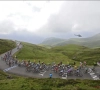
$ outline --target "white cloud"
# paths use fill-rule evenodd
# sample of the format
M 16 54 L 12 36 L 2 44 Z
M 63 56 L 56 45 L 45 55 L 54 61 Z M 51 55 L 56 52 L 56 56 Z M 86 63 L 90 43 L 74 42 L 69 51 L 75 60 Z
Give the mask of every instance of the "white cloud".
M 0 22 L 0 34 L 8 34 L 12 32 L 13 31 L 15 31 L 14 24 L 10 21 L 9 21 L 5 20 L 7 21 Z
M 92 2 L 88 1 L 66 1 L 62 6 L 62 7 L 59 12 L 59 13 L 53 15 L 52 14 L 48 20 L 47 24 L 45 24 L 42 28 L 38 29 L 38 32 L 36 33 L 41 32 L 41 34 L 45 35 L 46 34 L 47 36 L 48 32 L 51 33 L 52 36 L 52 33 L 69 33 L 69 32 L 73 33 L 94 32 L 100 32 L 100 2 L 98 1 L 90 1 Z
M 1 3 L 0 1 L 0 10 L 1 14 L 0 17 L 0 21 L 6 20 L 11 21 L 15 24 L 15 28 L 25 28 L 29 31 L 33 31 L 34 32 L 45 24 L 46 24 L 46 23 L 48 19 L 51 14 L 58 13 L 59 10 L 61 5 L 63 4 L 61 2 L 57 2 L 53 1 L 55 2 L 39 1 L 8 1 L 10 2 L 6 1 L 2 1 Z M 55 6 L 56 4 L 56 8 Z

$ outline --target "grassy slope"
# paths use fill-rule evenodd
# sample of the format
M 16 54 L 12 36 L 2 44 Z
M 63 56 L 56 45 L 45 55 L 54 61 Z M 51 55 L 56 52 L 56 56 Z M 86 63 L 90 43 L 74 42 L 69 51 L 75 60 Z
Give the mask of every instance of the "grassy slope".
M 16 46 L 15 42 L 10 40 L 0 39 L 0 54 L 1 54 L 12 49 L 16 47 Z
M 99 56 L 100 51 L 99 47 L 98 49 L 90 49 L 86 47 L 82 46 L 74 45 L 70 44 L 72 45 L 60 46 L 54 47 L 50 49 L 45 48 L 40 46 L 33 45 L 33 44 L 24 43 L 23 42 L 24 46 L 21 51 L 20 50 L 17 54 L 18 59 L 21 59 L 34 61 L 34 60 L 38 62 L 39 60 L 43 62 L 49 63 L 54 62 L 58 63 L 62 61 L 62 62 L 66 64 L 67 63 L 68 65 L 69 61 L 71 63 L 73 63 L 74 59 L 78 65 L 80 61 L 85 61 L 88 63 L 86 64 L 92 65 L 94 61 L 95 62 L 98 61 L 100 58 L 100 54 Z
M 28 78 L 20 77 L 12 75 L 11 74 L 12 78 L 13 79 L 8 79 L 6 78 L 7 74 L 1 71 L 0 72 L 0 90 L 99 90 L 100 88 L 100 80 L 81 80 L 75 79 L 77 80 L 72 79 L 74 80 L 70 79 L 69 80 L 57 79 L 53 79 L 55 78 L 51 79 L 47 78 L 47 79 Z
M 99 61 L 100 59 L 100 48 L 96 48 L 98 49 L 84 49 L 81 51 L 76 53 L 75 56 L 76 57 L 75 60 L 78 61 L 87 61 L 87 63 L 91 65 L 95 62 Z
M 73 45 L 67 45 L 65 46 L 54 47 L 54 50 L 57 51 L 58 51 L 69 57 L 69 58 L 79 62 L 82 61 L 80 62 L 85 61 L 88 63 L 86 64 L 93 65 L 93 63 L 99 61 L 100 59 L 100 48 L 95 49 L 91 49 L 83 46 Z
M 38 62 L 39 60 L 46 63 L 50 63 L 54 62 L 58 63 L 62 61 L 63 63 L 74 62 L 66 56 L 59 52 L 54 52 L 50 49 L 45 48 L 40 46 L 33 45 L 33 44 L 24 43 L 23 42 L 24 46 L 21 51 L 20 50 L 17 54 L 16 52 L 16 55 L 18 58 L 19 59 L 29 60 L 34 61 L 34 60 Z

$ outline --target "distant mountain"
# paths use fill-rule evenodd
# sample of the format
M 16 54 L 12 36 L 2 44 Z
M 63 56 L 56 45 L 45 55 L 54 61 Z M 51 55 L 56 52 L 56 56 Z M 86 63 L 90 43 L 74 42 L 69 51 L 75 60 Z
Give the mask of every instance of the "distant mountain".
M 62 43 L 66 41 L 66 39 L 63 39 L 53 37 L 45 39 L 42 43 L 39 44 L 42 45 L 54 46 L 60 43 Z
M 100 47 L 100 33 L 98 34 L 97 34 L 91 37 L 85 38 L 75 38 L 65 39 L 55 38 L 51 38 L 47 39 L 40 44 L 44 45 L 55 46 L 61 46 L 69 44 L 74 44 L 88 47 L 93 48 Z

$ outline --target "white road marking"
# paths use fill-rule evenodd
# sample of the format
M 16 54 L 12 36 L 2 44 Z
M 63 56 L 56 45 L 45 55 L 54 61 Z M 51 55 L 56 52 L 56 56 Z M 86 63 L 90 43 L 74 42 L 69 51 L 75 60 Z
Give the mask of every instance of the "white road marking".
M 6 69 L 2 70 L 5 72 L 6 72 L 18 66 L 16 65 L 17 66 L 10 67 Z
M 94 80 L 99 80 L 99 77 L 96 75 L 95 74 L 91 68 L 89 68 L 89 72 L 88 72 L 93 79 Z
M 90 75 L 96 74 L 94 73 L 90 73 Z
M 67 77 L 62 77 L 62 79 L 67 79 Z
M 89 68 L 89 72 L 87 73 L 93 73 L 92 69 Z
M 65 77 L 63 76 L 62 75 L 62 79 L 67 79 L 67 75 Z
M 42 76 L 44 75 L 42 74 L 38 74 Z
M 97 78 L 94 78 L 94 80 L 99 80 L 98 76 Z
M 43 76 L 46 71 L 42 72 L 41 71 L 39 75 Z
M 100 78 L 97 77 L 93 78 L 93 80 L 100 80 L 98 79 Z
M 93 78 L 97 78 L 96 74 Z
M 66 77 L 62 77 L 62 79 L 68 79 Z
M 92 75 L 90 76 L 95 77 L 97 75 Z

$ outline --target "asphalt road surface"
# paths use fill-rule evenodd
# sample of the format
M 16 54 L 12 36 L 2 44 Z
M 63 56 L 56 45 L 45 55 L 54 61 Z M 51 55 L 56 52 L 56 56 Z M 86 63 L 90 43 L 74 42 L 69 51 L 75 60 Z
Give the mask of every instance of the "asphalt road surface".
M 84 73 L 84 71 L 82 71 L 83 75 L 82 77 L 77 76 L 73 75 L 74 76 L 68 76 L 62 77 L 60 76 L 56 73 L 50 70 L 48 71 L 44 71 L 39 73 L 27 72 L 26 71 L 25 67 L 20 67 L 17 65 L 10 67 L 4 62 L 6 61 L 1 60 L 1 57 L 3 57 L 5 53 L 3 54 L 1 54 L 0 57 L 0 69 L 4 71 L 5 72 L 11 73 L 24 76 L 38 78 L 49 78 L 49 74 L 52 73 L 53 76 L 51 77 L 55 78 L 70 79 L 89 79 L 96 80 L 100 80 L 98 76 L 100 75 L 100 66 L 97 66 L 94 72 L 91 68 L 93 67 L 89 67 L 89 70 L 87 74 Z M 17 47 L 12 50 L 12 55 L 18 51 L 19 50 L 21 49 L 17 49 Z M 19 48 L 22 48 L 22 45 L 20 45 Z

